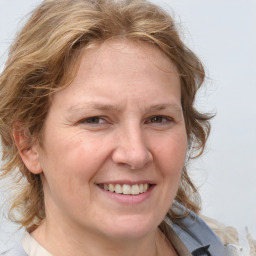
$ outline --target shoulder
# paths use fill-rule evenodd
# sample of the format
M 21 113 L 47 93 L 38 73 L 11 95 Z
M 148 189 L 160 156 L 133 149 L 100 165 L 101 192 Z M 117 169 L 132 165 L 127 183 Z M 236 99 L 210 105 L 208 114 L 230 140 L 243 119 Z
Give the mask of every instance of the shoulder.
M 255 254 L 246 253 L 239 245 L 238 243 L 235 243 L 236 239 L 235 235 L 231 232 L 228 237 L 226 233 L 228 229 L 229 230 L 234 230 L 230 228 L 230 227 L 221 231 L 219 223 L 209 218 L 205 217 L 201 217 L 191 211 L 189 211 L 187 216 L 178 220 L 174 223 L 169 219 L 166 220 L 171 227 L 192 254 L 193 255 L 201 255 L 202 251 L 205 251 L 206 255 L 217 256 L 255 256 Z M 182 214 L 186 211 L 185 207 L 177 202 L 172 205 L 172 210 L 178 214 Z
M 21 245 L 22 244 L 18 244 L 18 245 L 11 249 L 7 249 L 2 251 L 0 251 L 0 256 L 27 256 L 27 255 L 23 249 Z
M 0 256 L 27 256 L 23 248 L 21 240 L 24 235 L 24 229 L 21 229 L 19 230 L 15 228 L 17 227 L 11 224 L 8 230 L 6 228 L 0 235 Z
M 252 237 L 249 232 L 247 228 L 244 228 L 244 230 L 239 230 L 239 231 L 235 228 L 231 226 L 227 226 L 220 222 L 208 217 L 202 215 L 201 217 L 217 235 L 225 246 L 226 247 L 227 255 L 230 256 L 234 255 L 239 256 L 256 256 L 256 242 Z
M 225 248 L 223 244 L 218 237 L 206 223 L 205 221 L 193 212 L 188 210 L 188 214 L 184 217 L 180 218 L 174 223 L 169 218 L 168 223 L 177 235 L 182 241 L 188 249 L 193 255 L 205 255 L 201 253 L 204 253 L 207 255 L 216 256 L 226 256 Z M 172 206 L 172 210 L 178 215 L 183 215 L 186 211 L 184 206 L 175 201 Z

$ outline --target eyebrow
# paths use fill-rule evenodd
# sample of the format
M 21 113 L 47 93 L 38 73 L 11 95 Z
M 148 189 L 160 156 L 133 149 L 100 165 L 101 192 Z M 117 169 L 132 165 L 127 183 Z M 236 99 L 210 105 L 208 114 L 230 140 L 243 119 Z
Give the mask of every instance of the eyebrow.
M 71 113 L 79 111 L 79 110 L 90 109 L 105 111 L 107 111 L 112 112 L 110 111 L 117 112 L 117 113 L 122 111 L 121 107 L 109 104 L 105 104 L 94 102 L 86 102 L 88 103 L 83 103 L 72 106 L 68 109 L 68 112 L 72 112 Z M 148 112 L 161 111 L 161 110 L 170 109 L 180 114 L 182 113 L 182 107 L 179 105 L 175 103 L 169 103 L 165 104 L 155 104 L 151 105 L 145 109 L 147 113 Z
M 146 109 L 147 112 L 159 111 L 167 109 L 171 109 L 177 112 L 182 112 L 182 107 L 180 105 L 173 103 L 169 103 L 171 104 L 160 104 L 152 105 L 147 108 Z
M 116 106 L 109 104 L 105 104 L 94 102 L 85 102 L 87 103 L 83 103 L 72 106 L 68 109 L 68 112 L 75 112 L 82 109 L 93 109 L 107 111 L 112 111 L 119 112 L 122 110 Z

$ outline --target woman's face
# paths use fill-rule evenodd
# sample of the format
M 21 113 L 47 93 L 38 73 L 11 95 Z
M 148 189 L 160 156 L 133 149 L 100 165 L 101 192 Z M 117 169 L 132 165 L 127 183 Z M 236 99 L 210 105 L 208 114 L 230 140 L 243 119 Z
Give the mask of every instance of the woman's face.
M 85 51 L 77 75 L 70 86 L 55 94 L 46 120 L 43 141 L 44 148 L 39 150 L 39 159 L 40 167 L 44 175 L 43 182 L 46 207 L 46 222 L 63 227 L 68 233 L 72 230 L 79 230 L 90 234 L 118 238 L 141 237 L 155 230 L 162 220 L 176 195 L 186 152 L 187 139 L 181 103 L 180 81 L 177 69 L 161 51 L 146 43 L 138 43 L 127 40 L 108 41 L 97 47 Z

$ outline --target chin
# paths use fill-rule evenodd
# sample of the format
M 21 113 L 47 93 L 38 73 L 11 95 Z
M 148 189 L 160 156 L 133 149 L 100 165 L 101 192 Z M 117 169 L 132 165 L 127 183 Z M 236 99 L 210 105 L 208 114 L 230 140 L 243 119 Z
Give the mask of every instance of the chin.
M 109 230 L 109 235 L 115 239 L 138 239 L 146 236 L 153 232 L 153 231 L 157 229 L 158 225 L 158 222 L 154 221 L 155 220 L 145 218 L 144 216 L 136 217 L 132 217 L 122 218 L 115 221 L 114 223 Z

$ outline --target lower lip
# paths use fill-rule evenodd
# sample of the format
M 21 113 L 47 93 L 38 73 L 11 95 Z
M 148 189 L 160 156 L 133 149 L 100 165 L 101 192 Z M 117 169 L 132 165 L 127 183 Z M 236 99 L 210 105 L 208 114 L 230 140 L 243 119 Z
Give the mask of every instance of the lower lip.
M 119 203 L 124 204 L 138 204 L 143 202 L 147 200 L 151 195 L 155 187 L 155 185 L 151 185 L 149 189 L 145 192 L 137 195 L 128 195 L 120 194 L 104 190 L 104 189 L 97 186 L 106 196 L 114 200 Z

